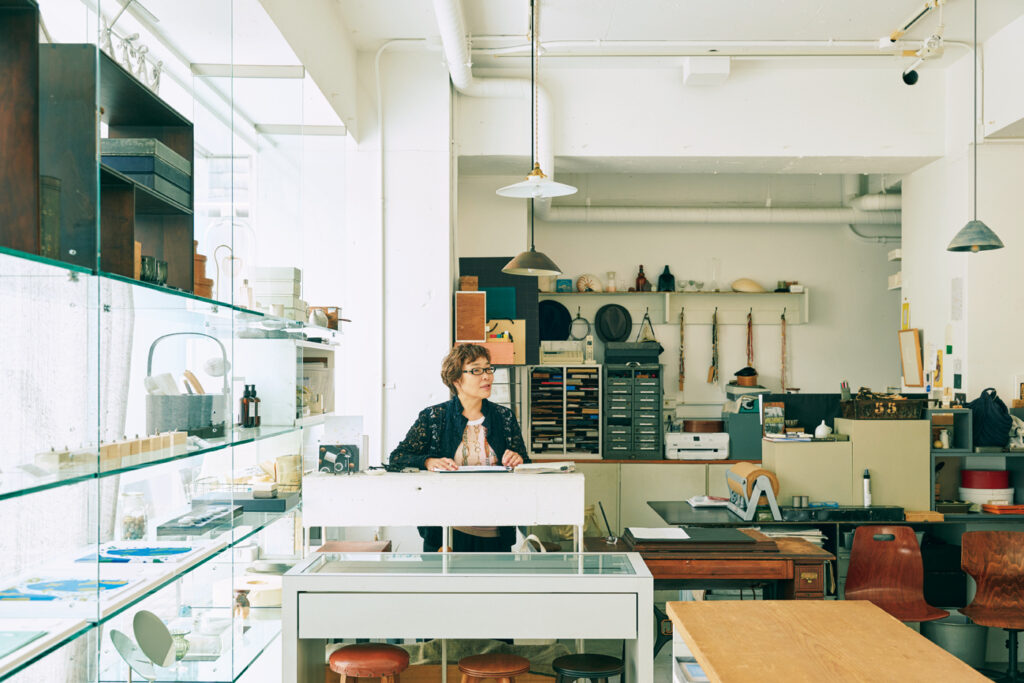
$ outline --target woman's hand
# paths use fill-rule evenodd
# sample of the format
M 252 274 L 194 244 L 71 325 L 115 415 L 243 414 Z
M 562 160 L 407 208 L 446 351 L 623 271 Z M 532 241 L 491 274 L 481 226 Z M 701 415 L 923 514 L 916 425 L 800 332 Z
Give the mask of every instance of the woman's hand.
M 518 454 L 510 450 L 506 450 L 502 457 L 502 465 L 513 468 L 523 463 L 523 458 Z
M 443 470 L 457 470 L 458 466 L 452 458 L 429 458 L 425 460 L 425 468 L 432 471 Z

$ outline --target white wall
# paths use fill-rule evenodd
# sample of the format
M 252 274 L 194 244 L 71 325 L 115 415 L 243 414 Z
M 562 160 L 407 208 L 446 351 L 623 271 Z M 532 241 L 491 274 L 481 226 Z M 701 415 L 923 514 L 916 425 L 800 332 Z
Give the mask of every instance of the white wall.
M 1021 276 L 1017 262 L 1024 225 L 1019 210 L 1020 167 L 1024 161 L 1024 144 L 986 141 L 979 137 L 978 162 L 978 217 L 997 233 L 1006 245 L 1006 249 L 975 254 L 946 252 L 946 245 L 973 215 L 972 181 L 971 112 L 972 62 L 969 54 L 950 67 L 947 73 L 946 138 L 947 154 L 941 159 L 903 178 L 903 295 L 911 303 L 911 326 L 922 329 L 925 347 L 940 348 L 946 344 L 948 325 L 954 352 L 952 361 L 946 360 L 946 377 L 951 381 L 959 360 L 963 375 L 962 390 L 972 399 L 986 387 L 995 387 L 1004 399 L 1012 398 L 1014 375 L 1024 375 L 1024 354 L 1013 340 L 1024 331 L 1013 311 L 1021 307 Z M 962 283 L 962 307 L 958 321 L 952 294 L 956 280 Z M 988 62 L 987 68 L 998 72 L 1003 66 Z M 993 96 L 991 87 L 985 102 Z
M 360 86 L 369 95 L 360 102 L 366 106 L 359 119 L 370 122 L 359 145 L 350 143 L 347 153 L 346 249 L 335 272 L 344 280 L 345 304 L 353 319 L 346 337 L 342 362 L 344 383 L 338 408 L 342 414 L 364 415 L 364 426 L 370 438 L 371 464 L 389 453 L 408 430 L 420 409 L 448 398 L 439 376 L 440 362 L 450 346 L 451 293 L 450 162 L 449 137 L 450 103 L 448 73 L 439 59 L 425 58 L 423 51 L 386 52 L 381 58 L 385 135 L 385 228 L 382 254 L 379 147 L 375 110 L 376 102 L 372 55 L 361 55 Z
M 898 327 L 898 294 L 887 290 L 887 275 L 893 270 L 886 260 L 887 245 L 857 241 L 844 226 L 799 226 L 733 225 L 695 226 L 607 224 L 593 225 L 554 224 L 537 220 L 535 240 L 538 249 L 553 259 L 568 278 L 592 272 L 604 283 L 607 271 L 616 271 L 618 280 L 633 280 L 640 263 L 653 284 L 667 263 L 677 279 L 710 280 L 711 258 L 720 258 L 723 284 L 747 276 L 772 289 L 777 280 L 796 280 L 811 288 L 810 324 L 788 326 L 788 385 L 806 392 L 835 392 L 844 378 L 855 388 L 864 385 L 880 390 L 898 381 L 895 332 Z M 494 192 L 507 178 L 467 175 L 459 183 L 459 256 L 510 256 L 525 246 L 525 201 L 496 197 Z M 707 385 L 706 376 L 711 359 L 709 324 L 688 324 L 686 330 L 687 381 L 682 399 L 689 404 L 722 403 L 725 383 L 745 364 L 745 326 L 727 325 L 720 328 L 720 385 Z M 682 204 L 702 199 L 711 205 L 749 191 L 759 182 L 746 177 L 684 177 L 656 176 L 619 176 L 616 192 L 648 200 L 653 196 L 672 197 Z M 781 342 L 779 325 L 755 325 L 755 363 L 763 385 L 780 390 Z M 660 358 L 666 369 L 666 398 L 677 399 L 679 328 L 676 323 L 655 325 L 656 336 L 666 350 Z M 807 203 L 822 202 L 833 190 L 815 185 L 816 176 L 777 182 L 776 194 L 794 193 L 802 185 Z M 647 302 L 656 323 L 665 319 L 661 300 L 620 300 L 630 311 L 636 335 Z M 592 321 L 599 304 L 583 301 L 583 315 Z M 609 177 L 589 178 L 590 185 L 603 186 Z M 568 176 L 565 181 L 587 183 L 586 177 Z M 672 310 L 670 320 L 677 321 L 678 309 Z M 690 407 L 687 414 L 698 414 L 701 409 Z M 604 356 L 598 341 L 598 361 Z
M 984 43 L 984 115 L 985 134 L 1004 137 L 1011 134 L 1021 137 L 1024 133 L 1024 90 L 1019 87 L 1024 75 L 1024 17 L 1020 17 Z
M 734 71 L 725 85 L 710 87 L 684 87 L 681 69 L 542 69 L 542 80 L 552 97 L 554 113 L 553 143 L 555 154 L 576 156 L 673 157 L 819 157 L 936 158 L 943 153 L 943 118 L 922 113 L 941 111 L 944 94 L 943 78 L 924 78 L 911 89 L 890 69 L 766 68 L 734 61 Z M 459 97 L 457 143 L 461 155 L 523 155 L 529 151 L 529 101 Z
M 1020 343 L 1024 330 L 1020 313 L 1024 308 L 1024 269 L 1020 268 L 1021 249 L 1024 244 L 1024 219 L 1020 206 L 1021 170 L 1024 166 L 1024 143 L 983 145 L 979 151 L 978 168 L 979 195 L 978 217 L 999 235 L 1006 247 L 1001 250 L 962 255 L 967 261 L 969 342 L 967 360 L 969 397 L 973 398 L 985 388 L 994 387 L 1008 404 L 1010 398 L 1020 398 L 1014 388 L 1014 376 L 1024 377 L 1024 346 Z

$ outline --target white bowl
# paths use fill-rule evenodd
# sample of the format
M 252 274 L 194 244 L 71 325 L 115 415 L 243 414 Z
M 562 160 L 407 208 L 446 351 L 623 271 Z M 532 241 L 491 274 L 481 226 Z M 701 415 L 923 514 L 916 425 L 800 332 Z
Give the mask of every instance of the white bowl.
M 959 499 L 965 501 L 979 505 L 987 504 L 992 500 L 1004 500 L 1013 505 L 1015 488 L 997 489 L 988 489 L 959 487 Z

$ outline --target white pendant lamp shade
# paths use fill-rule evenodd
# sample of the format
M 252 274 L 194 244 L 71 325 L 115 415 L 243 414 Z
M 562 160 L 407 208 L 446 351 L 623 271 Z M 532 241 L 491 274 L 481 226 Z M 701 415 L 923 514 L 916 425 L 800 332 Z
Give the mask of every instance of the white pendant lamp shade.
M 578 192 L 576 187 L 554 181 L 548 178 L 540 168 L 539 163 L 534 163 L 534 167 L 525 179 L 517 183 L 500 188 L 496 191 L 498 195 L 513 198 L 549 198 L 570 195 Z
M 577 188 L 551 180 L 541 169 L 540 165 L 537 161 L 537 72 L 539 65 L 537 51 L 538 37 L 536 31 L 536 4 L 540 0 L 530 0 L 530 61 L 531 73 L 530 77 L 531 91 L 531 156 L 532 168 L 524 180 L 517 183 L 499 188 L 495 193 L 503 197 L 533 199 L 560 197 L 577 193 Z

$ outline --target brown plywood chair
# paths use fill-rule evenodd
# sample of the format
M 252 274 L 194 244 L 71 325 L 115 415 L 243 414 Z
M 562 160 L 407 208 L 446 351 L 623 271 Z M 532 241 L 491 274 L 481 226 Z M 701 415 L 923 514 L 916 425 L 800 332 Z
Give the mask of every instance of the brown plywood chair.
M 903 622 L 919 622 L 936 620 L 948 616 L 948 612 L 928 604 L 923 597 L 923 565 L 919 546 L 912 528 L 907 526 L 881 525 L 877 526 L 861 526 L 856 529 L 845 587 L 845 599 L 850 600 L 868 600 Z
M 961 540 L 962 545 L 961 566 L 976 582 L 977 590 L 973 601 L 959 612 L 979 625 L 1004 629 L 1008 632 L 1009 661 L 1007 672 L 982 672 L 991 677 L 994 673 L 999 680 L 1018 681 L 1017 660 L 1017 635 L 1024 627 L 1024 532 L 1006 531 L 972 531 L 963 533 Z

